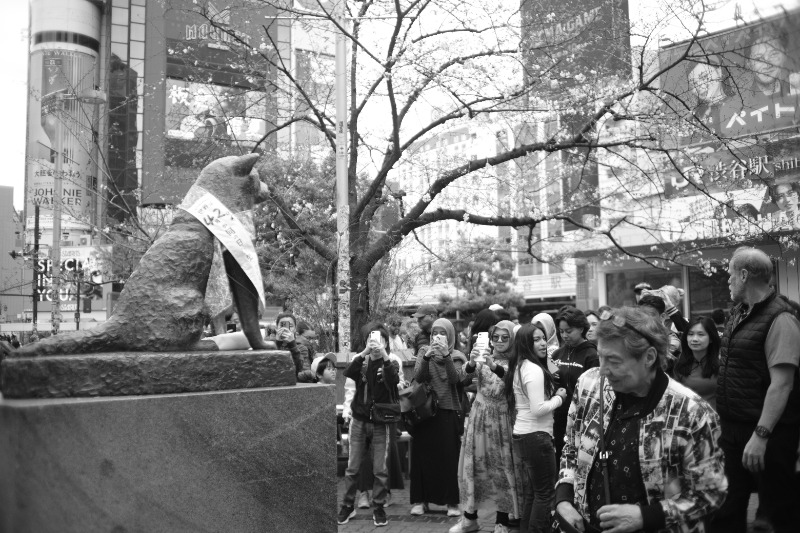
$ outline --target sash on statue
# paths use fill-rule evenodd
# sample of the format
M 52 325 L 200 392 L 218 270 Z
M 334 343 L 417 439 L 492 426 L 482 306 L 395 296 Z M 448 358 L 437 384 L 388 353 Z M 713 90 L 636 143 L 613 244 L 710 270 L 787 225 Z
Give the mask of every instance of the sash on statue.
M 257 290 L 261 309 L 266 305 L 262 279 L 254 244 L 255 232 L 252 211 L 233 213 L 211 193 L 198 185 L 193 185 L 179 207 L 199 220 L 215 237 L 215 249 L 206 294 L 206 306 L 212 318 L 217 316 L 231 304 L 232 300 L 229 284 L 222 259 L 223 248 L 230 252 L 233 257 L 242 268 Z

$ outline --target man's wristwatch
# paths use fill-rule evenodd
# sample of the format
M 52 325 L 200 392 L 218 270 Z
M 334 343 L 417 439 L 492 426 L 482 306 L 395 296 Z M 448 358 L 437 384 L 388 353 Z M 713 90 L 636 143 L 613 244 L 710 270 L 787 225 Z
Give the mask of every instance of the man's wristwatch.
M 757 426 L 754 432 L 757 436 L 761 438 L 768 439 L 771 435 L 771 431 L 765 427 L 760 425 L 758 426 Z

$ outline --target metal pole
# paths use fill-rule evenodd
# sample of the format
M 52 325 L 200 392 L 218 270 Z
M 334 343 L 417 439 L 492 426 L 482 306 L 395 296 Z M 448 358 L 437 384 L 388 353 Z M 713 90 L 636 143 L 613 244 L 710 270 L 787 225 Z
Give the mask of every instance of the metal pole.
M 38 314 L 39 282 L 40 279 L 37 267 L 39 256 L 39 231 L 40 233 L 39 218 L 40 207 L 37 202 L 34 209 L 35 211 L 34 236 L 33 261 L 33 287 L 32 292 L 33 296 L 32 309 L 33 316 L 32 318 L 33 330 L 37 332 Z
M 336 123 L 336 170 L 338 253 L 337 268 L 338 316 L 338 348 L 340 353 L 349 354 L 351 346 L 350 337 L 350 243 L 349 218 L 350 214 L 349 203 L 348 162 L 347 137 L 347 69 L 346 58 L 347 48 L 346 37 L 339 29 L 336 33 L 335 61 Z M 338 24 L 343 28 L 346 23 L 345 0 L 338 0 L 334 12 Z
M 75 272 L 77 280 L 76 284 L 77 288 L 76 300 L 77 302 L 75 314 L 76 331 L 80 329 L 80 317 L 81 295 L 81 282 L 83 275 L 82 268 L 77 267 L 75 268 L 80 268 Z
M 55 111 L 58 115 L 56 123 L 56 159 L 55 166 L 52 214 L 53 218 L 52 226 L 51 275 L 51 287 L 53 298 L 51 312 L 51 333 L 54 335 L 58 334 L 61 320 L 60 297 L 61 279 L 61 249 L 60 245 L 61 237 L 62 191 L 63 153 L 63 137 L 64 99 L 58 98 Z

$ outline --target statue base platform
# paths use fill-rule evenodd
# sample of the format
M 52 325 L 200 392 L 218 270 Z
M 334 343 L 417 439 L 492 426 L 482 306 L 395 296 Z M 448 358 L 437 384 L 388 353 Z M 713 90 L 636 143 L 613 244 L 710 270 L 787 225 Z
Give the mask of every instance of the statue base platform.
M 290 387 L 258 388 L 183 394 L 90 398 L 0 400 L 0 532 L 27 533 L 107 531 L 117 533 L 137 531 L 178 533 L 224 531 L 249 532 L 279 531 L 336 532 L 336 453 L 335 392 L 333 386 L 300 384 Z
M 296 372 L 290 353 L 286 351 L 237 350 L 231 351 L 157 352 L 111 352 L 107 353 L 5 358 L 0 365 L 0 390 L 5 398 L 37 398 L 119 396 L 194 392 L 295 385 Z

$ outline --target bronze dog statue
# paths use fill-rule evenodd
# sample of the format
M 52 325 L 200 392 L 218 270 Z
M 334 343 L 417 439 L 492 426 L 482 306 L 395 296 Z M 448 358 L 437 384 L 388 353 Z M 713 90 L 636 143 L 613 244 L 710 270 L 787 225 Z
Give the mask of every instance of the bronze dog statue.
M 154 351 L 217 350 L 213 342 L 200 340 L 206 318 L 204 301 L 215 248 L 215 237 L 203 223 L 188 212 L 178 209 L 169 228 L 148 250 L 126 284 L 110 318 L 95 328 L 56 335 L 9 351 L 10 346 L 0 347 L 10 357 L 126 351 Z M 268 189 L 259 179 L 258 172 L 253 168 L 259 156 L 255 153 L 239 157 L 232 156 L 219 159 L 206 166 L 195 183 L 213 195 L 232 213 L 252 210 L 253 206 L 267 199 Z M 260 333 L 258 321 L 259 292 L 231 253 L 226 251 L 223 255 L 226 272 L 230 280 L 232 296 L 240 317 L 241 325 L 252 349 L 274 349 L 274 345 L 264 341 Z

